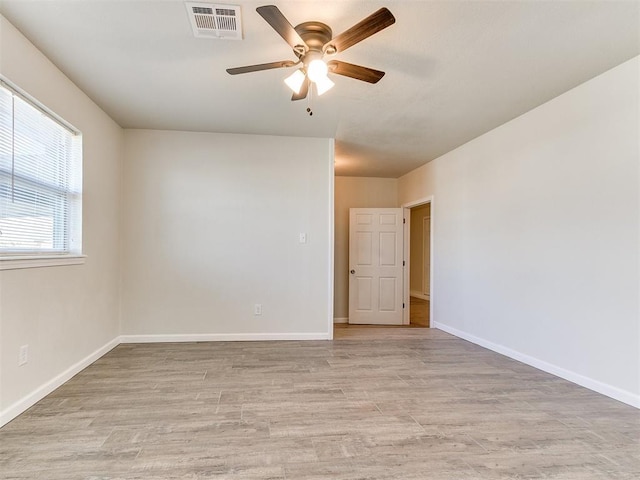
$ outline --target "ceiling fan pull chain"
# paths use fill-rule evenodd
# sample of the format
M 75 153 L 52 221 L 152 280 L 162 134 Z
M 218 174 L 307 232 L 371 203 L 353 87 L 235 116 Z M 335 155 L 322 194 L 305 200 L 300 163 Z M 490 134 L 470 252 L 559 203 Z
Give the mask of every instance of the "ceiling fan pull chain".
M 312 103 L 313 89 L 310 83 L 309 88 L 307 98 L 307 108 L 306 110 L 310 117 L 311 116 L 313 115 L 312 107 Z M 308 79 L 306 80 L 311 83 Z

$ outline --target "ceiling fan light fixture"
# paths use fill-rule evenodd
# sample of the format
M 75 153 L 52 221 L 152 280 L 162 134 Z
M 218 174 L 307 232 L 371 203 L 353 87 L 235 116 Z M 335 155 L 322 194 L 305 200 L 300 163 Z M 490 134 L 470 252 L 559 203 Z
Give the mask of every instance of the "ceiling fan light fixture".
M 308 63 L 307 72 L 309 79 L 313 82 L 317 83 L 323 79 L 327 79 L 328 67 L 326 63 L 321 59 L 317 58 Z
M 318 96 L 322 95 L 323 94 L 332 88 L 335 84 L 334 82 L 325 75 L 324 77 L 321 77 L 314 82 L 315 83 Z
M 287 85 L 295 94 L 299 94 L 302 86 L 305 80 L 305 74 L 300 68 L 295 71 L 283 81 L 287 84 Z
M 387 8 L 381 8 L 335 37 L 330 26 L 318 21 L 304 22 L 294 27 L 275 5 L 265 5 L 256 8 L 257 13 L 279 34 L 292 49 L 297 61 L 287 60 L 226 69 L 230 75 L 235 75 L 280 68 L 287 68 L 302 64 L 300 68 L 284 80 L 294 93 L 290 100 L 294 101 L 304 99 L 312 92 L 311 83 L 315 84 L 316 95 L 322 95 L 336 85 L 328 76 L 329 70 L 334 74 L 349 77 L 369 83 L 376 83 L 384 76 L 385 72 L 337 60 L 324 61 L 323 57 L 340 53 L 395 23 L 395 18 Z M 309 106 L 306 111 L 312 116 Z

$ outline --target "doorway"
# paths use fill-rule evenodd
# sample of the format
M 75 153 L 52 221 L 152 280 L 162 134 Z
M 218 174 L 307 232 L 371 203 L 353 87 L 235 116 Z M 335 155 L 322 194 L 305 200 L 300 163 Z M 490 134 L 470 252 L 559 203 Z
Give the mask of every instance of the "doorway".
M 432 280 L 432 199 L 426 199 L 420 202 L 405 206 L 406 229 L 405 234 L 405 260 L 407 267 L 405 274 L 405 284 L 409 287 L 405 289 L 405 303 L 409 306 L 404 323 L 413 327 L 430 327 L 432 322 L 431 286 Z

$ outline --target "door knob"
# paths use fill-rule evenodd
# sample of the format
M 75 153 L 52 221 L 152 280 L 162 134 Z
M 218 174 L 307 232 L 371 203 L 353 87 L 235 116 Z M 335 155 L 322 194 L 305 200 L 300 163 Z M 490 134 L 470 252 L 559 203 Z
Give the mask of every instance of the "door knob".
M 355 274 L 355 270 L 351 269 L 353 270 L 350 270 L 351 275 L 352 274 Z

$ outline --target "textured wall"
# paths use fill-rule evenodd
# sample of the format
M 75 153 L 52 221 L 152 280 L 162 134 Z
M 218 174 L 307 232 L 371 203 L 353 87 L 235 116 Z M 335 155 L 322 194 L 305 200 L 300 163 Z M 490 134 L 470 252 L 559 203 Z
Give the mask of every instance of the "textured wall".
M 125 135 L 124 238 L 122 333 L 126 335 L 205 335 L 228 334 L 261 335 L 329 335 L 332 273 L 333 193 L 333 140 L 304 138 L 137 130 L 127 130 Z M 254 315 L 254 304 L 262 304 L 262 316 Z M 307 234 L 307 243 L 299 243 L 299 233 Z
M 638 57 L 605 73 L 400 178 L 398 191 L 401 204 L 433 194 L 432 215 L 434 234 L 433 321 L 449 329 L 631 403 L 640 405 L 639 224 L 639 61 Z

